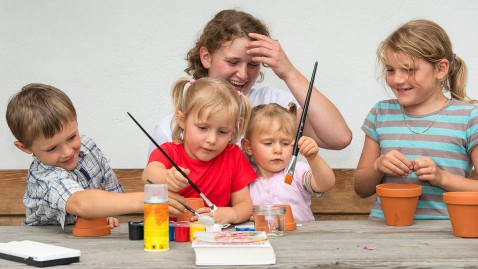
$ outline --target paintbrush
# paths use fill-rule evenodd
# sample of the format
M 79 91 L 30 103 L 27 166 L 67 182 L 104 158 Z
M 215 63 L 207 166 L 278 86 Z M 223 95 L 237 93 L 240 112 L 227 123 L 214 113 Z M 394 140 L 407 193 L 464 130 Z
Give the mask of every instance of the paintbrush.
M 128 111 L 127 113 L 131 118 L 146 135 L 155 145 L 168 160 L 187 180 L 188 182 L 191 186 L 204 200 L 209 207 L 210 207 L 211 211 L 215 211 L 217 208 L 199 189 L 195 184 L 184 172 L 168 155 L 160 146 L 148 133 L 139 123 Z
M 298 150 L 298 141 L 302 135 L 305 123 L 307 113 L 311 95 L 313 87 L 315 76 L 316 71 L 318 63 L 315 62 L 312 75 L 310 82 L 304 105 L 299 124 L 294 146 L 291 160 L 288 167 L 286 171 L 287 171 L 284 182 L 290 185 L 292 182 L 296 164 L 297 160 Z
M 198 217 L 199 222 L 200 222 L 206 226 L 210 226 L 214 224 L 214 219 L 211 217 L 207 215 L 202 215 L 197 212 L 192 208 L 187 205 L 188 204 L 183 204 L 181 203 L 186 209 Z M 147 179 L 147 182 L 151 184 L 155 184 L 149 179 Z

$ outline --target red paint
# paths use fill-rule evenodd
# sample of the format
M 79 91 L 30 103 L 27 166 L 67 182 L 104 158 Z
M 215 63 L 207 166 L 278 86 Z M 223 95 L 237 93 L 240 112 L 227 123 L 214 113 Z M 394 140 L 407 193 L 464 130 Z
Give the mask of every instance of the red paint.
M 177 242 L 187 242 L 189 241 L 190 231 L 189 223 L 187 222 L 177 222 L 175 226 L 174 233 L 174 240 Z

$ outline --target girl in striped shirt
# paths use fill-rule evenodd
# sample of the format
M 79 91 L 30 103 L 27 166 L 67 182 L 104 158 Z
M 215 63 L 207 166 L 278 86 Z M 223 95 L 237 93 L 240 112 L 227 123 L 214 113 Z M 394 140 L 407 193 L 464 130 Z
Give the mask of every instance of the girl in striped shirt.
M 464 61 L 454 53 L 447 33 L 436 23 L 426 20 L 413 20 L 401 26 L 381 43 L 377 51 L 378 61 L 383 68 L 383 77 L 397 99 L 380 101 L 371 109 L 364 122 L 362 129 L 366 135 L 362 152 L 354 178 L 354 187 L 357 194 L 364 198 L 375 194 L 375 186 L 382 183 L 413 183 L 422 185 L 422 192 L 415 215 L 415 219 L 448 219 L 448 212 L 442 194 L 448 191 L 478 191 L 478 181 L 469 179 L 472 168 L 478 166 L 478 108 L 466 94 L 465 88 L 467 77 L 467 70 Z M 384 218 L 378 197 L 370 214 L 370 218 Z

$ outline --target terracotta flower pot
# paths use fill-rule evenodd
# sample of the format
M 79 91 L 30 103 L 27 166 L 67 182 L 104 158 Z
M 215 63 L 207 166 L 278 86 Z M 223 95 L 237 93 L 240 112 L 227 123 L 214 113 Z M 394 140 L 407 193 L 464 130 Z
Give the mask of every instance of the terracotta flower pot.
M 381 184 L 376 186 L 376 192 L 380 199 L 385 219 L 385 224 L 392 226 L 407 226 L 412 225 L 419 197 L 421 194 L 421 186 L 416 184 Z
M 285 221 L 285 231 L 291 231 L 296 230 L 297 227 L 296 224 L 293 214 L 292 209 L 291 211 L 291 206 L 287 204 L 286 206 Z
M 199 197 L 200 198 L 194 197 L 189 197 L 191 198 L 186 198 L 187 202 L 187 205 L 193 209 L 196 210 L 200 208 L 205 207 L 205 204 L 203 199 Z M 190 222 L 191 218 L 193 215 L 191 212 L 187 211 L 185 211 L 182 215 L 178 216 L 176 221 L 186 221 Z
M 478 192 L 447 192 L 443 194 L 443 199 L 447 206 L 451 223 L 455 236 L 460 237 L 474 238 L 478 237 Z
M 90 218 L 92 219 L 86 218 L 78 217 L 73 228 L 72 233 L 74 236 L 85 237 L 90 237 L 110 235 L 111 233 L 111 229 L 108 224 L 106 218 Z

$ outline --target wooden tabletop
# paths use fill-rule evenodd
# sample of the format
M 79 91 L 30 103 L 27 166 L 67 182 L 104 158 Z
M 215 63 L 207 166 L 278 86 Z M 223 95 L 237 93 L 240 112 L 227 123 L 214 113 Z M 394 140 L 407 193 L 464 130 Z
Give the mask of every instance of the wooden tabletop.
M 269 239 L 278 258 L 275 265 L 265 266 L 269 268 L 404 268 L 454 268 L 478 266 L 478 239 L 465 239 L 454 236 L 450 222 L 446 220 L 417 221 L 410 227 L 394 227 L 385 225 L 383 221 L 357 220 L 346 220 L 344 221 L 317 221 L 303 224 L 296 231 L 286 232 L 282 238 Z M 80 262 L 63 266 L 56 266 L 52 268 L 195 268 L 195 255 L 190 242 L 171 242 L 170 250 L 162 252 L 147 252 L 143 250 L 143 241 L 129 241 L 127 223 L 123 223 L 108 236 L 91 238 L 74 237 L 71 233 L 71 226 L 64 231 L 58 226 L 0 226 L 0 242 L 29 240 L 52 244 L 81 250 Z M 28 267 L 23 264 L 0 259 L 0 267 L 7 268 Z

